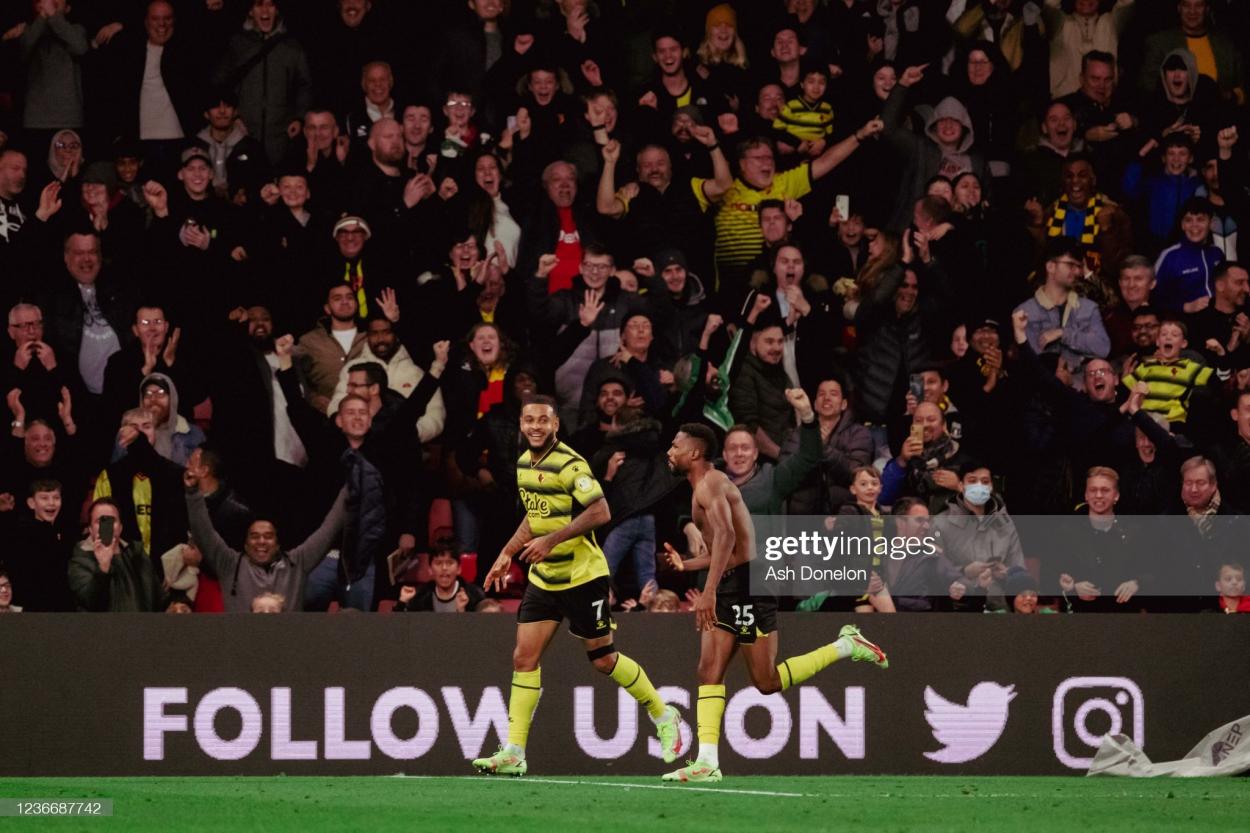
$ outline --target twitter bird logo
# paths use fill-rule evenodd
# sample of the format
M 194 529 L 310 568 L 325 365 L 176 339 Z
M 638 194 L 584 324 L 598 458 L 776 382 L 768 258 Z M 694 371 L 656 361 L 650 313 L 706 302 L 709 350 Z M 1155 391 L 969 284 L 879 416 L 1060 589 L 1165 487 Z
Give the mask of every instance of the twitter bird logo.
M 923 753 L 931 760 L 949 764 L 966 762 L 978 758 L 991 749 L 1001 736 L 1008 719 L 1009 702 L 1016 696 L 1013 685 L 1004 686 L 991 682 L 982 682 L 973 687 L 964 705 L 949 701 L 938 694 L 932 687 L 926 686 L 924 696 L 926 707 L 925 717 L 936 740 L 944 747 L 936 751 Z

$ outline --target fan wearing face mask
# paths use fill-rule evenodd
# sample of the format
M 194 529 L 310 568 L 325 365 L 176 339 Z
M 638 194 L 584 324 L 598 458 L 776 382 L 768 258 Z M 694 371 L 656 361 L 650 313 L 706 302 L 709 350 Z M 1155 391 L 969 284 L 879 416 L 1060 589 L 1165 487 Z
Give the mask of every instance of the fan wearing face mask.
M 995 492 L 991 469 L 984 462 L 970 461 L 960 466 L 958 492 L 947 500 L 947 506 L 935 520 L 947 556 L 955 567 L 962 571 L 969 587 L 976 586 L 984 588 L 989 609 L 1003 605 L 1004 582 L 1010 568 L 1024 568 L 1024 556 L 1017 529 L 1007 510 L 1002 497 Z

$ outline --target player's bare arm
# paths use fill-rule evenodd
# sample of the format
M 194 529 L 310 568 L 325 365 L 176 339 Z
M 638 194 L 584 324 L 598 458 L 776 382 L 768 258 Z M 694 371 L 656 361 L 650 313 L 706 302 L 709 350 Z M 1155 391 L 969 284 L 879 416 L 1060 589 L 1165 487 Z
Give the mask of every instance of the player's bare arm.
M 522 550 L 525 545 L 533 539 L 533 534 L 529 525 L 528 517 L 524 517 L 520 523 L 515 533 L 506 544 L 485 578 L 482 587 L 489 592 L 493 586 L 498 590 L 502 591 L 507 585 L 509 568 L 514 555 Z
M 587 534 L 610 521 L 610 511 L 606 499 L 600 498 L 590 504 L 572 521 L 554 532 L 529 540 L 521 551 L 520 559 L 529 563 L 537 563 L 543 561 L 554 548 L 565 541 Z

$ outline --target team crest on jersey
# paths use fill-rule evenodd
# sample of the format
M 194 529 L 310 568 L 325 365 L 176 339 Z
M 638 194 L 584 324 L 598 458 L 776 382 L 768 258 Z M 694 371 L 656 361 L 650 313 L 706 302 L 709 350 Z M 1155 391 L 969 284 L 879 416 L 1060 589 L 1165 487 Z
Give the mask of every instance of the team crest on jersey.
M 592 484 L 591 478 L 587 475 L 581 475 L 576 479 L 574 483 L 576 490 L 581 491 L 586 491 L 590 489 Z

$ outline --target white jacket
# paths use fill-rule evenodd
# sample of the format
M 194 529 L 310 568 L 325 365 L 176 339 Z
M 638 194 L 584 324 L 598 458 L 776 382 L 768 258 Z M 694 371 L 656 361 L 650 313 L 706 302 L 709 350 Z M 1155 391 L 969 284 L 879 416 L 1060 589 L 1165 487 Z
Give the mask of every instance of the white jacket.
M 359 356 L 347 362 L 342 369 L 332 397 L 327 408 L 327 415 L 332 416 L 336 413 L 340 402 L 347 393 L 347 378 L 351 366 L 365 362 L 376 362 L 383 365 L 387 372 L 389 388 L 407 398 L 425 375 L 424 371 L 414 362 L 405 347 L 400 346 L 389 362 L 383 361 L 373 354 L 366 342 Z M 416 425 L 419 438 L 423 443 L 429 442 L 440 435 L 445 425 L 446 415 L 444 401 L 440 391 L 436 391 Z

